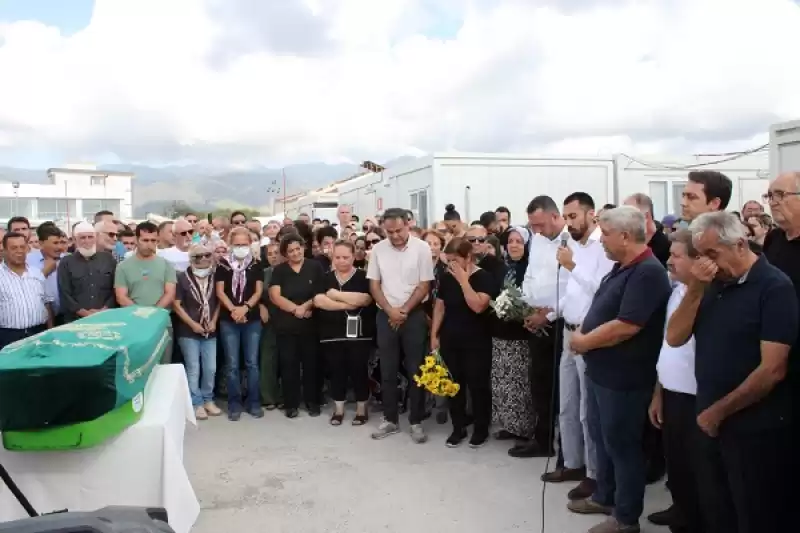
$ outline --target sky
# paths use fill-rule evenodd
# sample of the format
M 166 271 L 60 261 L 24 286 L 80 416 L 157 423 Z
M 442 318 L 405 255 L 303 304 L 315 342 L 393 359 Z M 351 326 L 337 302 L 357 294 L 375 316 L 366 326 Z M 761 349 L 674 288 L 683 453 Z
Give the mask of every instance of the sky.
M 40 168 L 74 162 L 162 165 L 192 163 L 240 168 L 312 162 L 377 161 L 438 151 L 535 153 L 553 155 L 594 155 L 615 153 L 674 155 L 742 150 L 764 143 L 771 123 L 800 118 L 800 70 L 798 66 L 800 3 L 791 0 L 293 0 L 0 0 L 0 165 Z

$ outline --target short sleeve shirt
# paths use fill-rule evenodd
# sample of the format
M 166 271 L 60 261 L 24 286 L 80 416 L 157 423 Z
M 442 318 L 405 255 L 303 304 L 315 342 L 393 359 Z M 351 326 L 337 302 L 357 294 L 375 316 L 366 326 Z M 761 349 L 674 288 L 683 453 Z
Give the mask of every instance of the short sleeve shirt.
M 305 259 L 299 271 L 295 271 L 288 262 L 280 264 L 274 267 L 270 281 L 269 287 L 280 287 L 281 296 L 297 305 L 301 305 L 310 300 L 315 296 L 324 291 L 324 272 L 319 262 L 312 259 Z M 299 319 L 291 313 L 282 310 L 276 306 L 274 318 L 271 314 L 272 323 L 277 334 L 316 334 L 316 317 Z
M 319 319 L 320 341 L 325 342 L 339 340 L 351 341 L 356 340 L 368 340 L 374 338 L 376 326 L 376 306 L 372 303 L 369 305 L 353 311 L 334 311 L 318 310 Z M 369 283 L 363 270 L 356 269 L 349 279 L 340 280 L 334 271 L 325 273 L 322 293 L 332 289 L 352 293 L 370 294 Z M 358 316 L 360 321 L 360 331 L 358 337 L 349 339 L 346 335 L 347 321 L 348 316 Z
M 798 302 L 790 279 L 762 256 L 742 279 L 728 283 L 716 282 L 708 287 L 698 310 L 694 326 L 694 335 L 696 344 L 695 373 L 697 380 L 697 409 L 699 413 L 737 388 L 761 363 L 761 342 L 766 341 L 792 346 L 796 342 L 798 333 Z M 791 422 L 791 394 L 789 381 L 785 380 L 776 385 L 765 398 L 731 416 L 722 423 L 721 431 L 750 431 L 785 426 Z
M 394 307 L 400 307 L 406 303 L 420 283 L 434 281 L 433 262 L 429 245 L 416 237 L 410 236 L 405 247 L 401 249 L 394 247 L 388 239 L 381 241 L 373 247 L 366 276 L 369 280 L 380 281 L 382 290 L 389 304 Z
M 656 366 L 663 339 L 667 305 L 672 289 L 666 270 L 649 249 L 629 265 L 622 266 L 617 262 L 601 283 L 581 327 L 582 333 L 587 333 L 608 322 L 615 320 L 635 325 L 641 328 L 634 336 L 616 345 L 589 351 L 584 358 L 587 368 L 587 375 L 599 386 L 614 390 L 632 390 L 651 389 L 656 383 Z
M 135 304 L 143 306 L 155 306 L 164 294 L 164 289 L 166 284 L 176 285 L 176 272 L 170 263 L 161 257 L 155 255 L 150 259 L 141 259 L 134 255 L 118 264 L 115 274 L 115 288 L 127 288 L 128 296 Z
M 444 304 L 445 310 L 441 334 L 443 336 L 466 336 L 482 340 L 490 337 L 489 307 L 483 313 L 478 314 L 468 307 L 464 295 L 463 290 L 456 279 L 448 271 L 441 276 L 437 296 Z M 473 290 L 477 293 L 487 294 L 491 299 L 496 296 L 497 288 L 492 275 L 484 269 L 478 269 L 470 275 L 469 282 Z
M 263 282 L 263 264 L 258 261 L 251 261 L 245 269 L 244 274 L 244 285 L 242 290 L 237 290 L 235 294 L 233 288 L 234 274 L 232 266 L 224 257 L 220 261 L 215 271 L 215 275 L 214 279 L 215 283 L 222 283 L 225 294 L 234 306 L 242 306 L 253 297 L 256 291 L 257 282 Z M 249 309 L 247 316 L 247 321 L 256 320 L 260 320 L 258 302 Z M 223 305 L 220 310 L 220 318 L 224 320 L 230 320 L 230 311 Z

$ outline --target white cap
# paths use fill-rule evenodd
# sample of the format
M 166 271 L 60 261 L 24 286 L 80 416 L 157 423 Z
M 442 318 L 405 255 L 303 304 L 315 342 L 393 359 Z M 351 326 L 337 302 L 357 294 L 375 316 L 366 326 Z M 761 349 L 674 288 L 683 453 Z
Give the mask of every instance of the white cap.
M 93 225 L 89 224 L 88 222 L 82 221 L 75 226 L 72 232 L 74 236 L 75 235 L 85 233 L 95 233 L 95 229 Z

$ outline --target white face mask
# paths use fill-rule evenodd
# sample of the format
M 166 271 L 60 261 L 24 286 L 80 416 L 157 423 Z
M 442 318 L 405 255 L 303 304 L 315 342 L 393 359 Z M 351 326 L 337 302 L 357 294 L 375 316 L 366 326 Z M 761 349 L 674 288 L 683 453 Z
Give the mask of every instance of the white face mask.
M 87 258 L 91 257 L 95 255 L 97 250 L 96 245 L 91 246 L 93 247 L 87 248 L 80 248 L 82 247 L 77 248 L 78 252 L 84 257 Z
M 195 276 L 199 278 L 207 278 L 211 270 L 210 268 L 201 269 L 195 268 L 193 266 L 192 271 Z
M 240 260 L 245 258 L 251 254 L 250 247 L 246 246 L 237 246 L 233 248 L 233 256 Z

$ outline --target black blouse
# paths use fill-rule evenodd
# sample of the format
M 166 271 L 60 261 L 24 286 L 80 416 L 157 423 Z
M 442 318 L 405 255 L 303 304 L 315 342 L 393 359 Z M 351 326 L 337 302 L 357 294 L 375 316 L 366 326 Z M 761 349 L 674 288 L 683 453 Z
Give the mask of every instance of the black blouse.
M 239 294 L 233 295 L 233 270 L 230 264 L 226 258 L 221 258 L 216 269 L 214 281 L 224 283 L 224 294 L 230 299 L 234 306 L 239 306 L 243 305 L 255 295 L 257 281 L 263 282 L 263 264 L 259 261 L 252 261 L 247 267 L 245 271 L 245 283 L 244 290 Z M 256 301 L 256 303 L 247 314 L 248 321 L 253 320 L 260 320 L 259 309 Z M 222 304 L 220 311 L 220 320 L 231 320 L 230 315 L 230 311 Z
M 280 287 L 282 296 L 297 305 L 301 305 L 310 300 L 319 293 L 324 292 L 324 274 L 323 269 L 319 262 L 313 259 L 305 259 L 299 271 L 295 272 L 287 261 L 274 267 L 269 287 Z M 285 311 L 276 306 L 274 315 L 269 315 L 277 334 L 315 334 L 316 317 L 305 319 L 297 318 L 294 314 Z
M 444 336 L 453 335 L 467 336 L 482 339 L 490 336 L 489 321 L 490 307 L 480 314 L 476 314 L 467 304 L 461 287 L 456 279 L 448 272 L 441 276 L 438 292 L 437 299 L 442 300 L 445 306 L 445 313 L 440 335 Z M 470 275 L 469 282 L 474 292 L 487 294 L 492 299 L 497 296 L 496 285 L 491 274 L 485 270 L 479 269 Z
M 343 340 L 347 341 L 360 340 L 369 340 L 375 337 L 376 323 L 376 308 L 373 303 L 358 310 L 348 311 L 333 311 L 319 310 L 320 326 L 320 338 L 321 342 Z M 365 271 L 356 269 L 351 278 L 340 284 L 335 272 L 331 271 L 324 275 L 324 292 L 333 289 L 343 292 L 370 294 L 369 283 Z M 346 324 L 348 316 L 359 316 L 361 321 L 361 330 L 358 338 L 346 338 Z

